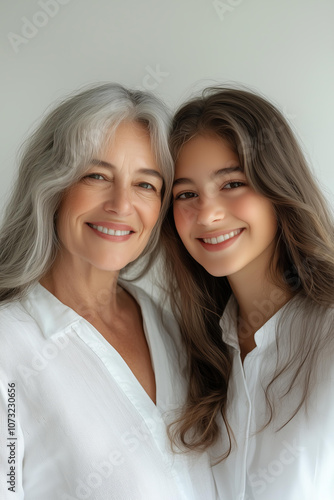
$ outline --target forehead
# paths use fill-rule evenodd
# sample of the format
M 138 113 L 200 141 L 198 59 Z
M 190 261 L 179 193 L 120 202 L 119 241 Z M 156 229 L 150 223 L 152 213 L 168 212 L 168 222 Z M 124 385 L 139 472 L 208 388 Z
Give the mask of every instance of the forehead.
M 107 134 L 106 139 L 102 146 L 101 150 L 95 154 L 99 159 L 112 162 L 119 162 L 127 159 L 135 164 L 142 163 L 147 163 L 159 170 L 157 163 L 156 155 L 152 145 L 150 134 L 146 125 L 142 123 L 134 121 L 126 121 L 119 124 L 115 130 L 111 130 L 109 135 Z
M 109 149 L 114 149 L 121 145 L 130 143 L 135 142 L 141 144 L 147 148 L 151 151 L 151 140 L 149 131 L 146 125 L 140 122 L 132 121 L 123 121 L 116 128 L 111 130 L 110 139 L 106 145 Z
M 212 135 L 197 135 L 186 143 L 184 145 L 181 149 L 176 162 L 176 177 L 180 175 L 187 170 L 192 172 L 193 174 L 202 172 L 211 173 L 220 169 L 239 165 L 239 159 L 237 154 L 232 149 L 227 141 L 215 135 L 211 134 Z

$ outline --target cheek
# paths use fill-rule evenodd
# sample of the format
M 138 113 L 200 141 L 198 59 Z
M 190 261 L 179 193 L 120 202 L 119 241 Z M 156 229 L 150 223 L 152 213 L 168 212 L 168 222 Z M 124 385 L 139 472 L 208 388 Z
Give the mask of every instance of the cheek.
M 175 224 L 185 226 L 189 225 L 195 222 L 197 217 L 198 210 L 193 206 L 189 201 L 185 203 L 179 202 L 174 203 L 173 210 Z
M 68 244 L 71 238 L 74 233 L 75 214 L 73 214 L 72 207 L 68 207 L 67 205 L 63 205 L 59 211 L 57 217 L 56 224 L 56 228 L 58 239 L 64 244 Z
M 270 240 L 274 238 L 277 232 L 278 226 L 275 212 L 272 206 L 269 206 L 266 213 L 265 221 L 263 221 L 263 224 L 266 228 L 266 233 L 268 237 Z
M 94 197 L 98 196 L 92 196 L 92 193 L 88 193 L 80 186 L 74 186 L 67 193 L 63 198 L 60 205 L 59 212 L 60 215 L 65 215 L 65 213 L 67 217 L 72 217 L 84 213 L 89 207 L 95 203 Z
M 276 231 L 277 227 L 277 222 L 274 208 L 271 202 L 267 199 L 261 196 L 262 197 L 255 197 L 253 205 L 255 206 L 251 210 L 251 214 L 254 219 L 260 224 L 268 230 L 271 228 Z
M 256 215 L 258 211 L 257 207 L 258 203 L 251 194 L 243 194 L 243 196 L 236 197 L 229 200 L 228 211 L 236 217 L 247 222 L 253 220 Z
M 189 208 L 190 207 L 183 206 L 177 203 L 175 204 L 174 205 L 173 210 L 174 220 L 177 231 L 181 237 L 182 238 L 183 233 L 187 231 L 187 230 L 191 224 L 193 219 L 194 219 L 194 211 Z
M 78 189 L 74 188 L 66 194 L 63 199 L 58 210 L 57 217 L 56 228 L 57 226 L 57 233 L 60 238 L 65 237 L 67 232 L 69 232 L 71 227 L 76 221 L 79 216 L 82 215 L 87 208 L 88 204 L 87 205 L 88 199 L 80 193 Z
M 145 203 L 145 206 L 143 206 L 143 212 L 142 210 L 143 217 L 143 221 L 144 219 L 147 227 L 153 228 L 157 221 L 159 217 L 161 209 L 161 203 L 160 199 L 155 200 L 154 202 L 150 201 L 149 203 Z
M 269 238 L 277 232 L 277 222 L 274 209 L 270 201 L 263 197 L 252 193 L 250 194 L 237 201 L 236 200 L 234 213 L 242 220 L 243 220 L 249 224 L 251 229 L 255 229 L 255 228 L 263 234 L 267 234 Z

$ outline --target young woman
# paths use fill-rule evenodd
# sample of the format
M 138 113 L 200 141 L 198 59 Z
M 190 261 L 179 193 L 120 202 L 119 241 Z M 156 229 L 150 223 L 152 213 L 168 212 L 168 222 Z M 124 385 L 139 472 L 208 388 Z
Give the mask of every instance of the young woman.
M 144 292 L 120 277 L 121 272 L 146 254 L 148 268 L 156 252 L 161 220 L 165 213 L 172 185 L 173 171 L 168 145 L 169 116 L 160 100 L 147 93 L 128 90 L 113 83 L 91 88 L 66 100 L 47 116 L 27 144 L 13 194 L 6 213 L 0 235 L 0 408 L 2 416 L 0 434 L 0 499 L 51 500 L 97 499 L 110 500 L 169 500 L 217 498 L 207 454 L 176 455 L 171 452 L 165 426 L 169 413 L 183 401 L 183 381 L 173 340 L 176 326 L 168 317 L 163 328 L 156 306 Z
M 334 252 L 332 216 L 286 120 L 274 106 L 261 97 L 245 90 L 213 88 L 183 106 L 174 117 L 170 142 L 176 166 L 172 204 L 162 231 L 167 271 L 165 275 L 170 277 L 172 308 L 179 321 L 187 353 L 190 382 L 187 405 L 172 428 L 173 436 L 191 449 L 210 447 L 217 461 L 213 471 L 220 498 L 228 500 L 327 500 L 333 499 L 334 485 L 333 465 L 334 461 Z

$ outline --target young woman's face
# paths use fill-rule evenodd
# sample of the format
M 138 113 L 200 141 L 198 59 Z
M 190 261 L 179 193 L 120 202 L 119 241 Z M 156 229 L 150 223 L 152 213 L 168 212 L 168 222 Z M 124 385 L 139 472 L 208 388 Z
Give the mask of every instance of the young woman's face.
M 118 271 L 137 258 L 143 251 L 149 239 L 152 230 L 158 218 L 161 205 L 161 192 L 163 181 L 152 150 L 149 134 L 142 125 L 132 122 L 120 124 L 113 140 L 99 157 L 94 160 L 79 182 L 71 187 L 64 196 L 57 216 L 57 230 L 61 245 L 62 257 L 67 256 L 84 261 L 102 270 Z
M 189 253 L 200 264 L 213 276 L 224 276 L 231 277 L 237 273 L 244 272 L 251 268 L 258 270 L 267 264 L 273 252 L 277 227 L 275 215 L 271 202 L 263 196 L 257 193 L 248 185 L 246 177 L 240 167 L 238 157 L 225 141 L 214 135 L 196 136 L 183 146 L 176 164 L 176 173 L 173 191 L 175 224 L 180 237 Z

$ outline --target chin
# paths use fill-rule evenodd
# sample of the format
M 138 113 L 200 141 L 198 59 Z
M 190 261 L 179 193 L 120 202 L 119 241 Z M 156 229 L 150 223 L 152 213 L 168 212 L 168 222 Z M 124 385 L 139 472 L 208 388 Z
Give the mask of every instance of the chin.
M 232 269 L 220 268 L 216 266 L 207 266 L 203 265 L 204 268 L 211 276 L 219 278 L 222 277 L 227 277 L 233 274 L 239 270 L 237 269 Z
M 102 271 L 109 272 L 118 272 L 122 271 L 125 267 L 134 262 L 139 256 L 138 257 L 137 255 L 132 258 L 126 259 L 127 260 L 114 258 L 109 258 L 104 261 L 103 261 L 92 263 L 96 268 Z
M 216 277 L 220 277 L 224 276 L 224 275 L 220 273 L 220 271 L 209 266 L 204 265 L 199 262 L 198 262 L 206 271 L 206 272 L 212 276 Z
M 226 277 L 227 275 L 227 274 L 217 271 L 213 271 L 209 269 L 206 269 L 206 270 L 211 276 L 219 278 L 222 277 Z

